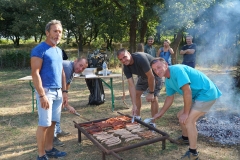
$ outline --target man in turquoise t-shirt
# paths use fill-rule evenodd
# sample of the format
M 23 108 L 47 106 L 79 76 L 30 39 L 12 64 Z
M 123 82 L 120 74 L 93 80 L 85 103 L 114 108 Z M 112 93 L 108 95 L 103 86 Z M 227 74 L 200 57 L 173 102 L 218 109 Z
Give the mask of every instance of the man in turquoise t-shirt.
M 172 104 L 174 99 L 174 94 L 177 93 L 183 95 L 184 107 L 177 115 L 182 131 L 182 136 L 178 138 L 178 142 L 185 144 L 189 144 L 189 149 L 186 153 L 181 159 L 197 159 L 199 158 L 197 150 L 197 136 L 198 134 L 196 126 L 196 121 L 207 112 L 210 110 L 211 106 L 215 103 L 216 99 L 220 97 L 222 93 L 220 91 L 210 79 L 206 75 L 199 71 L 188 66 L 184 65 L 177 65 L 169 66 L 163 58 L 157 58 L 151 61 L 151 66 L 154 72 L 160 77 L 165 77 L 165 81 L 167 97 L 166 98 L 163 106 L 157 114 L 152 119 L 157 119 L 163 116 L 164 114 Z

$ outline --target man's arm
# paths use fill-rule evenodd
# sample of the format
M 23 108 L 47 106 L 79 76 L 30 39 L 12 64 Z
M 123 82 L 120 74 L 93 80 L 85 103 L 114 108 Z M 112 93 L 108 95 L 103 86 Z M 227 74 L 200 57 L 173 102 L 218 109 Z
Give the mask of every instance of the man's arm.
M 132 113 L 134 116 L 137 110 L 136 101 L 136 90 L 134 82 L 133 77 L 132 77 L 128 79 L 128 85 L 131 99 L 133 107 L 132 108 Z
M 42 85 L 42 81 L 39 73 L 41 69 L 42 65 L 42 61 L 43 62 L 41 58 L 36 57 L 32 57 L 31 60 L 31 73 L 34 86 L 38 93 L 40 97 L 39 100 L 40 98 L 41 107 L 48 110 L 49 106 L 48 100 L 45 94 L 45 92 Z
M 187 49 L 185 50 L 181 49 L 180 54 L 183 54 L 181 55 L 186 54 L 194 54 L 195 53 L 195 49 Z
M 146 100 L 149 102 L 152 102 L 154 100 L 154 96 L 155 84 L 155 78 L 151 69 L 147 72 L 146 73 L 148 81 L 149 92 L 152 92 L 150 93 L 146 96 Z
M 165 100 L 164 104 L 160 111 L 155 115 L 154 116 L 154 117 L 152 118 L 157 119 L 161 118 L 164 114 L 169 108 L 172 104 L 174 99 L 174 95 L 170 96 L 167 96 Z
M 183 92 L 183 97 L 184 105 L 183 114 L 179 116 L 181 117 L 179 119 L 180 123 L 184 123 L 184 125 L 186 121 L 190 112 L 192 103 L 192 92 L 189 84 L 185 84 L 185 85 L 181 87 L 181 88 Z
M 62 84 L 63 98 L 63 107 L 66 105 L 68 105 L 68 99 L 67 92 L 64 91 L 68 90 L 66 88 L 66 78 L 65 73 L 63 68 L 62 70 Z

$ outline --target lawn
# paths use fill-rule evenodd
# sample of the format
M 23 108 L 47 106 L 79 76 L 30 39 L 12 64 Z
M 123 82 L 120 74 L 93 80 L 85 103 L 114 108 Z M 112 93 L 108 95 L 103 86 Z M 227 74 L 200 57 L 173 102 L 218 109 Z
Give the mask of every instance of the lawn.
M 30 69 L 14 70 L 0 70 L 0 137 L 1 141 L 0 146 L 0 160 L 35 160 L 37 155 L 37 150 L 35 134 L 37 126 L 38 118 L 37 112 L 32 113 L 31 110 L 32 105 L 31 100 L 31 89 L 28 82 L 24 81 L 17 81 L 17 79 L 25 76 L 30 75 Z M 81 114 L 85 117 L 91 120 L 99 119 L 109 117 L 117 116 L 119 112 L 126 114 L 130 114 L 131 109 L 126 109 L 122 99 L 122 79 L 113 79 L 114 86 L 115 102 L 115 110 L 111 112 L 111 103 L 110 90 L 104 85 L 104 89 L 106 97 L 106 101 L 104 104 L 97 106 L 91 106 L 87 105 L 88 101 L 89 92 L 84 80 L 74 79 L 69 92 L 69 103 Z M 70 160 L 101 160 L 102 154 L 98 148 L 89 140 L 84 135 L 82 138 L 82 143 L 77 143 L 77 130 L 74 126 L 73 120 L 80 123 L 86 121 L 63 110 L 62 115 L 61 124 L 63 130 L 71 132 L 70 136 L 60 138 L 65 144 L 65 146 L 56 148 L 67 152 L 69 154 L 63 159 Z M 124 160 L 160 160 L 179 159 L 189 147 L 173 144 L 167 141 L 165 150 L 162 151 L 161 142 L 118 153 Z M 201 160 L 236 160 L 240 159 L 240 146 L 221 145 L 221 144 L 210 142 L 207 137 L 200 136 L 199 139 L 198 150 L 200 153 Z M 182 96 L 176 95 L 174 103 L 163 117 L 157 121 L 157 128 L 169 134 L 173 138 L 178 137 L 181 133 L 176 117 L 176 113 L 183 107 Z M 143 104 L 142 109 L 142 119 L 149 118 L 150 114 L 150 104 L 142 97 Z M 215 77 L 223 73 L 212 68 L 212 70 L 201 69 L 206 73 Z M 159 99 L 159 104 L 161 108 L 166 95 L 164 89 L 162 89 Z M 130 107 L 131 103 L 127 88 L 126 79 L 125 81 L 126 102 Z M 105 159 L 110 160 L 116 159 L 113 156 L 109 155 Z M 121 69 L 114 69 L 114 73 L 121 73 Z

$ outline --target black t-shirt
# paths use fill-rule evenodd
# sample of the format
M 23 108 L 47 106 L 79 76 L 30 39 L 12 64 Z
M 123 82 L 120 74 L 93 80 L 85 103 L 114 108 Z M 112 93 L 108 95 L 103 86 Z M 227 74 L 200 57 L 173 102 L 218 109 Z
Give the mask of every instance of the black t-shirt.
M 195 49 L 195 52 L 192 54 L 184 54 L 183 57 L 183 62 L 195 62 L 196 56 L 196 44 L 192 43 L 191 45 L 184 45 L 182 48 L 182 50 L 193 49 Z
M 141 52 L 137 52 L 132 54 L 131 53 L 132 59 L 133 57 L 134 63 L 131 65 L 127 65 L 129 66 L 124 65 L 124 74 L 126 75 L 127 79 L 131 78 L 133 74 L 140 76 L 144 78 L 148 78 L 147 77 L 145 73 L 149 71 L 151 69 L 150 64 L 150 62 L 155 58 L 150 55 L 146 53 Z

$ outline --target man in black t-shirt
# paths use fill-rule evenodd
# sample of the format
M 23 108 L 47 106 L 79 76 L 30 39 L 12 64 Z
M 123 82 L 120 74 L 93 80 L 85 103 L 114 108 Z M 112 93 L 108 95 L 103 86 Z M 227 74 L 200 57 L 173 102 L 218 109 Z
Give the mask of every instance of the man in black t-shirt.
M 118 58 L 124 66 L 124 73 L 128 80 L 128 85 L 132 103 L 133 107 L 132 108 L 132 115 L 139 119 L 140 119 L 140 111 L 142 102 L 141 101 L 141 96 L 143 92 L 144 91 L 148 88 L 149 88 L 149 92 L 147 96 L 146 95 L 146 100 L 151 103 L 151 115 L 154 116 L 158 111 L 159 106 L 158 103 L 158 96 L 162 87 L 162 79 L 154 74 L 150 66 L 150 62 L 155 58 L 150 55 L 142 52 L 138 52 L 131 54 L 125 49 L 123 48 L 117 51 L 117 56 Z M 138 75 L 138 79 L 135 87 L 135 84 L 134 86 L 133 74 Z M 153 121 L 152 125 L 155 126 L 155 124 Z
M 183 56 L 183 60 L 182 64 L 188 65 L 189 66 L 193 68 L 195 68 L 196 58 L 196 44 L 192 43 L 192 41 L 193 37 L 189 35 L 187 37 L 186 35 L 186 40 L 187 44 L 183 46 L 180 52 L 180 54 L 184 55 Z

